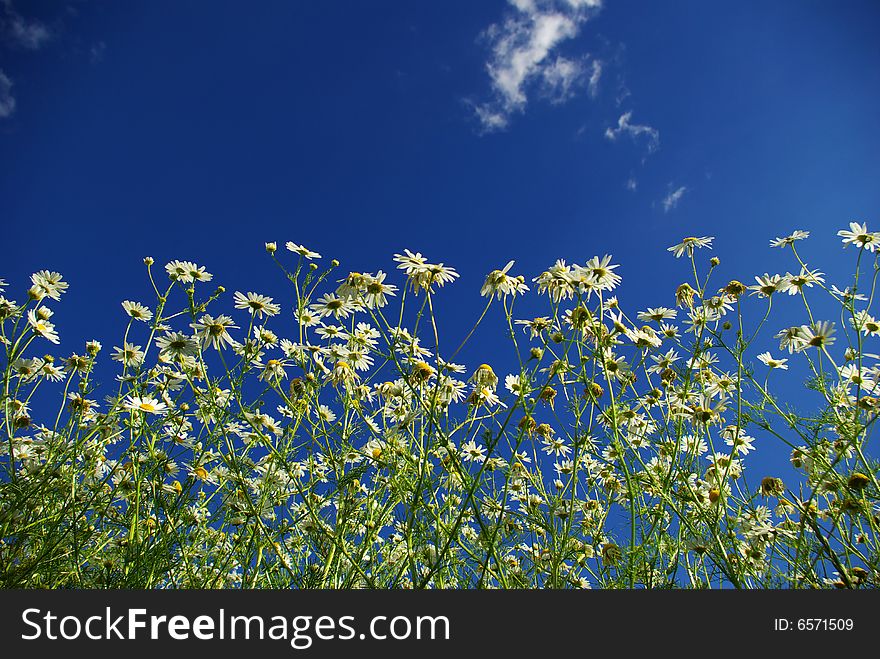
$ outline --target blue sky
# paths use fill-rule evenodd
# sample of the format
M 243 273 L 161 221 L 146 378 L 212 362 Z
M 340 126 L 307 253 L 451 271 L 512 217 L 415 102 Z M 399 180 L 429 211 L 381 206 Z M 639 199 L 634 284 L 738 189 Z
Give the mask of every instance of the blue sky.
M 880 205 L 880 40 L 876 39 L 880 5 L 871 1 L 653 2 L 568 0 L 364 2 L 59 2 L 0 0 L 0 213 L 4 250 L 0 275 L 10 283 L 10 297 L 21 297 L 30 273 L 43 267 L 62 272 L 72 288 L 55 310 L 65 351 L 79 350 L 87 338 L 118 346 L 125 321 L 118 303 L 127 298 L 148 299 L 142 258 L 193 260 L 207 267 L 227 289 L 264 291 L 284 303 L 285 284 L 262 250 L 265 240 L 294 241 L 342 261 L 342 270 L 393 270 L 392 255 L 406 247 L 458 268 L 462 279 L 439 298 L 451 332 L 460 338 L 483 307 L 477 292 L 486 273 L 516 258 L 514 272 L 533 277 L 558 258 L 582 263 L 595 254 L 611 253 L 624 279 L 620 297 L 631 312 L 649 305 L 673 305 L 673 288 L 687 277 L 687 267 L 664 251 L 686 235 L 715 235 L 724 280 L 792 269 L 794 264 L 767 242 L 796 228 L 813 232 L 806 258 L 827 272 L 846 272 L 847 257 L 834 233 L 854 219 L 876 227 Z M 475 351 L 494 347 L 493 330 L 475 337 Z

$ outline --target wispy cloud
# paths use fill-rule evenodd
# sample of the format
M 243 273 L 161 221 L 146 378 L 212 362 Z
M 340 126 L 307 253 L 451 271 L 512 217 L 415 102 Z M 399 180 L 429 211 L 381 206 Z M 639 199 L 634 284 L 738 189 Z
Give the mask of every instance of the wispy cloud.
M 5 74 L 2 69 L 0 71 L 0 119 L 6 118 L 12 115 L 15 110 L 16 101 L 11 92 L 13 83 Z
M 635 177 L 631 177 L 627 179 L 625 184 L 625 188 L 631 192 L 635 192 L 638 187 L 638 182 Z
M 593 99 L 598 95 L 599 85 L 603 70 L 604 64 L 601 60 L 592 60 L 591 71 L 588 85 L 590 95 Z
M 542 75 L 543 83 L 542 92 L 555 104 L 559 104 L 568 100 L 573 94 L 576 87 L 583 78 L 585 70 L 582 63 L 559 56 L 555 61 L 543 68 Z
M 632 110 L 620 116 L 616 128 L 608 127 L 605 132 L 605 137 L 614 142 L 624 134 L 636 141 L 644 141 L 650 154 L 659 147 L 660 139 L 659 131 L 651 126 L 635 124 L 630 123 L 632 115 Z
M 670 192 L 666 196 L 661 202 L 664 213 L 667 213 L 671 210 L 677 207 L 681 199 L 688 189 L 686 186 L 681 186 Z
M 484 33 L 492 48 L 492 55 L 486 66 L 492 85 L 492 99 L 485 103 L 473 105 L 475 113 L 485 131 L 493 131 L 505 128 L 513 114 L 523 111 L 527 105 L 529 89 L 534 82 L 540 81 L 542 92 L 554 102 L 561 102 L 570 97 L 576 86 L 584 77 L 586 69 L 583 61 L 553 55 L 555 50 L 561 43 L 577 36 L 583 24 L 601 8 L 601 0 L 507 0 L 516 9 L 502 22 L 491 25 Z
M 103 61 L 106 50 L 106 43 L 102 40 L 91 46 L 89 54 L 91 64 L 96 64 Z
M 13 5 L 12 0 L 0 0 L 2 7 L 2 16 L 0 16 L 0 33 L 5 41 L 10 45 L 28 50 L 38 50 L 52 38 L 52 33 L 48 27 L 38 20 L 26 18 L 17 12 Z

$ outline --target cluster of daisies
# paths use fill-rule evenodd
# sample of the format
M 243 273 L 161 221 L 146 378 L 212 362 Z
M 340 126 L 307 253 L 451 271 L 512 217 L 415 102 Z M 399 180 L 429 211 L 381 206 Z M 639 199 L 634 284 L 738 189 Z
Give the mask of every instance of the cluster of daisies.
M 876 584 L 877 469 L 867 453 L 870 428 L 880 407 L 880 359 L 861 344 L 880 333 L 880 322 L 870 312 L 874 292 L 826 285 L 826 273 L 807 267 L 797 249 L 809 232 L 797 231 L 770 244 L 793 251 L 795 272 L 757 275 L 750 286 L 735 280 L 709 287 L 721 261 L 710 257 L 705 277 L 697 277 L 698 257 L 713 246 L 713 237 L 687 237 L 667 251 L 692 262 L 693 279 L 669 291 L 669 305 L 628 313 L 615 294 L 622 277 L 609 254 L 573 264 L 560 260 L 530 280 L 512 273 L 514 261 L 487 274 L 479 294 L 503 308 L 511 350 L 473 368 L 454 361 L 461 350 L 442 356 L 432 298 L 460 277 L 454 268 L 408 250 L 393 256 L 397 277 L 382 270 L 338 275 L 338 261 L 321 268 L 321 254 L 294 242 L 265 245 L 293 287 L 290 304 L 254 291 L 233 291 L 224 314 L 213 310 L 227 298 L 223 286 L 207 293 L 213 274 L 191 261 L 171 261 L 158 277 L 151 258 L 144 259 L 157 302 L 122 301 L 129 326 L 109 357 L 118 365 L 115 380 L 107 378 L 99 341 L 89 341 L 83 354 L 32 356 L 61 341 L 49 306 L 69 288 L 59 272 L 35 272 L 23 305 L 0 295 L 0 338 L 5 350 L 0 521 L 0 558 L 22 585 L 437 587 L 532 587 L 766 585 L 853 586 Z M 770 372 L 788 370 L 799 359 L 818 395 L 816 415 L 796 415 L 771 392 Z M 749 483 L 745 459 L 763 442 L 789 443 L 790 463 Z M 761 332 L 779 295 L 801 298 L 808 322 L 777 328 L 771 353 Z M 854 223 L 837 235 L 868 264 L 880 240 L 862 224 Z M 26 557 L 40 555 L 40 542 L 57 549 L 62 576 L 55 583 Z M 547 303 L 546 316 L 514 318 L 512 301 L 533 291 Z M 64 389 L 60 406 L 35 412 L 36 389 L 47 380 Z M 841 313 L 839 324 L 814 318 L 809 296 L 823 293 Z M 159 546 L 163 562 L 142 573 L 134 570 L 133 547 L 145 555 Z M 748 321 L 747 299 L 758 307 L 757 320 Z M 465 341 L 484 323 L 485 311 Z

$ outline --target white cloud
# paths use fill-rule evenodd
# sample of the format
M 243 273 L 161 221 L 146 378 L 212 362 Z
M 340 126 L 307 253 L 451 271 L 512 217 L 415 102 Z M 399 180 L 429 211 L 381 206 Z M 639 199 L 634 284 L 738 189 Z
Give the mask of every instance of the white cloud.
M 12 0 L 0 0 L 3 6 L 3 16 L 0 20 L 3 36 L 11 45 L 30 50 L 38 50 L 51 39 L 52 35 L 49 29 L 40 21 L 27 19 L 17 12 L 13 6 Z
M 553 63 L 546 66 L 542 72 L 544 92 L 554 104 L 563 103 L 573 95 L 574 89 L 583 77 L 584 71 L 583 65 L 579 62 L 573 61 L 560 56 Z
M 598 94 L 599 88 L 599 84 L 603 70 L 604 63 L 600 60 L 593 60 L 591 68 L 591 72 L 588 85 L 590 96 L 594 99 Z
M 626 134 L 636 141 L 644 139 L 647 145 L 649 153 L 655 151 L 659 146 L 660 135 L 658 130 L 650 126 L 646 125 L 631 124 L 630 121 L 632 114 L 632 110 L 620 116 L 618 120 L 618 124 L 616 128 L 607 128 L 605 132 L 605 137 L 610 140 L 615 141 L 622 135 Z
M 0 72 L 0 119 L 6 118 L 12 115 L 15 110 L 16 103 L 15 98 L 11 95 L 12 82 L 5 74 L 2 69 Z
M 512 114 L 523 111 L 528 101 L 527 90 L 530 84 L 537 79 L 543 82 L 543 89 L 553 101 L 560 102 L 570 96 L 575 85 L 584 76 L 584 65 L 580 62 L 562 57 L 550 57 L 559 44 L 578 35 L 583 24 L 601 8 L 601 0 L 507 0 L 517 10 L 501 23 L 492 25 L 484 32 L 492 47 L 492 56 L 485 66 L 491 80 L 493 96 L 491 101 L 473 107 L 485 131 L 499 130 L 506 127 Z
M 671 210 L 677 207 L 679 202 L 687 190 L 688 190 L 686 186 L 681 186 L 668 194 L 662 201 L 661 204 L 665 213 L 667 213 Z
M 638 180 L 634 177 L 630 177 L 625 184 L 625 188 L 630 191 L 635 192 L 638 187 Z
M 500 130 L 506 127 L 508 123 L 508 117 L 502 112 L 494 110 L 484 104 L 483 106 L 474 106 L 474 111 L 478 118 L 484 130 L 491 132 L 496 130 Z

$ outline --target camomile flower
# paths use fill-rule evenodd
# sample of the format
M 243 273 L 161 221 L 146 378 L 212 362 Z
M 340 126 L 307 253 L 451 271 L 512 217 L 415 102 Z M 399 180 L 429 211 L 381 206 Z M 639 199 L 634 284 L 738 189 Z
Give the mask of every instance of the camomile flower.
M 756 284 L 747 288 L 752 291 L 752 295 L 757 295 L 769 298 L 775 293 L 783 289 L 783 277 L 777 274 L 771 275 L 766 273 L 762 276 L 755 276 Z
M 374 328 L 367 322 L 358 322 L 353 333 L 348 336 L 350 347 L 355 347 L 372 348 L 376 346 L 381 334 L 378 330 Z
M 67 372 L 76 372 L 83 373 L 88 371 L 91 363 L 92 363 L 91 359 L 85 356 L 74 353 L 65 360 L 65 368 Z
M 733 458 L 728 454 L 716 451 L 705 458 L 710 462 L 710 466 L 707 470 L 707 476 L 713 476 L 726 475 L 734 479 L 738 479 L 742 472 L 742 462 Z
M 602 290 L 611 290 L 623 279 L 618 275 L 612 271 L 620 266 L 610 264 L 612 256 L 605 255 L 600 259 L 597 255 L 590 259 L 583 267 L 578 269 L 586 272 L 589 276 L 596 287 Z
M 461 446 L 460 453 L 463 461 L 468 462 L 483 462 L 485 459 L 485 448 L 476 444 L 475 440 L 470 440 Z
M 311 305 L 310 310 L 320 318 L 331 316 L 337 319 L 342 318 L 346 318 L 355 311 L 355 305 L 353 301 L 339 297 L 333 293 L 327 293 L 319 298 L 317 302 Z
M 47 308 L 43 307 L 38 310 L 34 309 L 29 310 L 27 314 L 28 323 L 35 334 L 55 344 L 59 343 L 60 339 L 53 323 L 49 322 L 47 318 L 51 316 L 51 312 Z
M 296 413 L 292 408 L 286 405 L 277 405 L 276 409 L 280 416 L 284 418 L 291 419 L 295 417 Z
M 728 311 L 732 311 L 733 307 L 731 299 L 726 295 L 716 295 L 709 298 L 704 301 L 704 307 L 708 310 L 720 316 L 725 315 Z
M 662 340 L 652 328 L 646 325 L 640 329 L 628 329 L 623 333 L 638 347 L 643 348 L 654 348 L 658 347 L 662 344 Z
M 238 291 L 234 292 L 234 306 L 235 308 L 249 311 L 253 316 L 257 316 L 261 318 L 265 315 L 269 317 L 277 315 L 280 311 L 280 305 L 273 302 L 273 298 L 252 292 L 248 292 L 246 295 Z
M 665 338 L 672 339 L 677 339 L 680 335 L 677 326 L 667 323 L 662 323 L 660 328 L 660 332 Z
M 67 397 L 71 411 L 75 413 L 81 413 L 86 418 L 91 417 L 98 405 L 97 401 L 85 398 L 80 392 L 70 392 Z
M 42 364 L 39 369 L 39 374 L 51 381 L 56 382 L 62 380 L 64 376 L 64 370 L 55 364 L 53 359 L 47 357 L 42 360 Z
M 0 295 L 0 320 L 4 320 L 18 314 L 19 312 L 17 303 L 13 300 L 10 300 Z
M 143 362 L 145 355 L 140 346 L 125 342 L 122 348 L 114 346 L 115 351 L 111 358 L 115 361 L 122 362 L 125 366 L 134 367 L 140 366 Z
M 448 362 L 442 358 L 438 356 L 437 361 L 439 369 L 445 372 L 455 373 L 458 374 L 462 374 L 466 372 L 466 366 L 452 362 Z
M 190 324 L 190 327 L 194 329 L 197 337 L 201 338 L 204 349 L 210 345 L 220 351 L 226 345 L 234 347 L 237 343 L 228 332 L 229 329 L 237 329 L 232 318 L 225 315 L 220 315 L 215 318 L 211 315 L 205 314 L 195 323 Z
M 845 248 L 849 244 L 859 246 L 873 253 L 880 242 L 880 233 L 874 232 L 868 232 L 866 223 L 861 224 L 854 222 L 849 222 L 850 229 L 838 231 L 837 235 L 841 237 Z
M 356 371 L 366 371 L 372 366 L 374 361 L 372 356 L 363 348 L 350 348 L 347 355 L 347 361 Z
M 376 439 L 371 439 L 361 450 L 363 454 L 376 461 L 380 460 L 385 449 L 383 443 Z
M 346 360 L 350 352 L 347 346 L 337 343 L 330 343 L 327 347 L 325 353 L 329 361 L 333 362 Z
M 395 296 L 397 287 L 393 285 L 385 283 L 387 275 L 384 271 L 379 270 L 376 275 L 371 277 L 366 285 L 364 298 L 367 308 L 372 309 L 385 307 L 387 303 L 387 296 Z
M 602 308 L 606 311 L 613 311 L 619 309 L 620 304 L 619 300 L 617 296 L 608 296 L 603 300 L 602 304 Z
M 124 401 L 124 407 L 129 410 L 135 412 L 141 412 L 160 415 L 164 415 L 168 408 L 166 404 L 152 397 L 146 396 L 128 396 Z
M 796 230 L 786 237 L 779 237 L 770 241 L 770 246 L 774 248 L 780 248 L 792 245 L 794 242 L 808 238 L 810 234 L 808 231 Z
M 522 394 L 523 392 L 520 375 L 516 374 L 510 374 L 505 377 L 505 388 L 513 394 L 518 396 Z
M 328 377 L 333 384 L 338 385 L 353 386 L 359 378 L 356 372 L 348 362 L 340 360 L 336 362 Z
M 288 241 L 285 246 L 287 250 L 300 255 L 302 257 L 309 260 L 322 258 L 320 254 L 309 249 L 301 245 Z
M 299 351 L 296 344 L 288 339 L 282 339 L 279 344 L 280 349 L 283 351 L 286 357 L 291 358 L 299 354 Z
M 421 289 L 430 292 L 433 285 L 441 287 L 459 277 L 459 275 L 454 268 L 440 264 L 428 264 L 424 270 L 410 277 L 411 283 L 415 292 Z
M 263 325 L 252 328 L 254 332 L 254 337 L 261 347 L 266 348 L 274 348 L 277 344 L 279 339 L 276 333 Z
M 796 326 L 791 326 L 781 330 L 773 337 L 780 340 L 779 349 L 781 350 L 786 349 L 790 354 L 799 350 L 802 343 L 802 339 L 800 327 Z
M 549 330 L 553 324 L 550 318 L 546 317 L 537 317 L 530 320 L 516 320 L 515 324 L 523 326 L 523 332 L 529 332 L 532 339 L 537 338 L 545 331 Z
M 276 420 L 264 412 L 260 411 L 251 413 L 245 410 L 243 413 L 244 418 L 252 427 L 258 436 L 261 427 L 276 435 L 281 435 L 283 431 L 278 424 Z
M 247 336 L 242 342 L 235 344 L 232 348 L 233 352 L 251 362 L 258 362 L 261 360 L 264 353 L 261 346 L 258 341 Z
M 317 314 L 307 307 L 295 309 L 294 315 L 300 326 L 305 328 L 313 326 L 320 323 L 321 317 Z
M 643 322 L 653 321 L 659 323 L 665 320 L 675 319 L 677 315 L 677 310 L 664 307 L 659 307 L 655 308 L 650 308 L 637 314 L 637 319 Z
M 129 300 L 122 301 L 122 306 L 124 310 L 131 318 L 145 322 L 149 321 L 152 317 L 152 312 L 145 305 Z
M 321 404 L 316 410 L 316 414 L 318 418 L 322 421 L 326 423 L 330 423 L 334 422 L 337 418 L 335 414 L 327 405 Z
M 835 332 L 833 323 L 828 321 L 822 321 L 809 325 L 802 325 L 800 328 L 801 341 L 800 350 L 810 347 L 817 347 L 821 348 L 833 344 L 835 340 L 832 336 Z
M 467 399 L 467 401 L 470 405 L 492 407 L 497 405 L 506 408 L 494 391 L 494 389 L 487 386 L 481 386 L 477 385 Z
M 156 339 L 156 344 L 160 351 L 160 355 L 168 359 L 177 359 L 189 357 L 198 353 L 198 344 L 196 339 L 180 332 L 176 331 L 172 331 Z
M 477 368 L 471 380 L 478 386 L 487 387 L 494 391 L 498 383 L 498 378 L 491 366 L 487 364 L 483 364 Z
M 405 255 L 395 254 L 393 259 L 399 263 L 398 268 L 404 270 L 408 277 L 413 290 L 417 292 L 421 289 L 429 292 L 434 284 L 441 287 L 445 284 L 449 283 L 460 275 L 452 268 L 443 264 L 431 264 L 419 253 L 414 253 L 405 248 Z
M 165 265 L 165 269 L 170 279 L 180 281 L 184 283 L 191 283 L 196 281 L 205 282 L 209 281 L 213 279 L 213 275 L 207 272 L 203 266 L 199 266 L 194 263 L 187 261 L 174 260 Z
M 868 297 L 861 293 L 857 293 L 849 287 L 841 290 L 835 285 L 832 285 L 831 290 L 832 294 L 841 298 L 845 303 L 849 303 L 853 301 L 867 301 Z
M 841 381 L 850 385 L 855 385 L 870 393 L 877 389 L 878 385 L 877 381 L 874 379 L 872 370 L 864 370 L 853 364 L 847 364 L 839 368 L 839 374 Z
M 59 300 L 62 293 L 66 291 L 70 284 L 63 281 L 60 273 L 45 270 L 41 270 L 31 275 L 31 280 L 34 286 L 42 293 L 41 297 L 46 296 L 55 300 Z
M 525 284 L 523 276 L 513 277 L 507 274 L 510 268 L 514 265 L 515 261 L 512 260 L 507 263 L 503 269 L 490 272 L 484 283 L 480 293 L 482 297 L 491 297 L 495 296 L 499 299 L 509 295 L 523 294 L 529 290 Z
M 862 332 L 867 336 L 875 336 L 880 334 L 880 322 L 868 313 L 867 310 L 863 310 L 854 314 L 854 316 L 850 318 L 850 322 L 856 330 Z
M 289 343 L 285 352 L 290 358 L 301 359 L 306 359 L 313 358 L 316 362 L 320 362 L 328 354 L 328 349 L 323 346 L 314 345 L 309 343 Z
M 680 445 L 680 449 L 683 453 L 702 456 L 708 451 L 708 445 L 703 438 L 692 434 L 686 434 L 681 437 Z
M 707 306 L 701 306 L 691 309 L 688 313 L 688 323 L 691 327 L 688 331 L 697 334 L 711 323 L 720 319 L 720 314 Z
M 591 272 L 579 265 L 573 263 L 571 271 L 571 286 L 573 291 L 580 294 L 584 298 L 588 300 L 592 297 L 592 295 L 600 290 Z
M 272 358 L 268 360 L 263 364 L 257 362 L 253 365 L 261 370 L 259 379 L 268 382 L 274 382 L 285 379 L 287 377 L 285 369 L 289 364 L 286 360 Z
M 685 237 L 680 244 L 667 248 L 667 251 L 672 252 L 676 259 L 686 254 L 690 258 L 693 254 L 695 248 L 710 248 L 714 237 Z
M 345 328 L 338 325 L 321 325 L 314 331 L 318 336 L 325 339 L 341 338 L 345 338 Z
M 441 404 L 448 405 L 452 403 L 458 403 L 464 400 L 466 396 L 466 383 L 446 375 L 441 375 L 438 379 L 436 387 L 438 392 Z
M 788 370 L 787 359 L 781 358 L 773 358 L 769 352 L 765 352 L 757 355 L 757 359 L 772 369 L 777 369 Z
M 795 295 L 801 292 L 804 287 L 813 287 L 814 284 L 820 284 L 824 283 L 823 273 L 819 271 L 812 271 L 802 266 L 800 273 L 794 275 L 787 273 L 780 283 L 780 291 L 786 292 L 790 295 Z
M 196 480 L 206 483 L 214 485 L 218 484 L 217 479 L 212 475 L 210 470 L 201 464 L 188 464 L 186 467 L 186 471 L 188 475 Z
M 571 299 L 575 293 L 574 277 L 572 272 L 572 268 L 565 263 L 565 261 L 560 259 L 550 268 L 532 280 L 538 284 L 538 292 L 547 294 L 553 301 L 558 302 L 564 299 Z
M 563 438 L 551 435 L 542 438 L 543 450 L 547 455 L 553 455 L 557 457 L 565 457 L 572 451 L 571 447 L 566 444 Z
M 12 364 L 12 369 L 19 379 L 26 381 L 36 376 L 41 363 L 39 359 L 18 358 Z
M 674 349 L 670 349 L 666 353 L 658 355 L 651 355 L 651 360 L 655 363 L 647 369 L 647 373 L 661 373 L 669 369 L 671 369 L 675 362 L 681 358 Z
M 425 268 L 428 260 L 419 253 L 414 253 L 407 249 L 404 249 L 405 255 L 395 254 L 393 260 L 399 263 L 398 268 L 404 271 L 408 275 L 413 274 Z
M 355 299 L 364 293 L 367 285 L 369 281 L 370 275 L 357 272 L 351 272 L 344 280 L 340 280 L 340 284 L 336 290 L 336 294 L 342 298 L 351 299 Z

